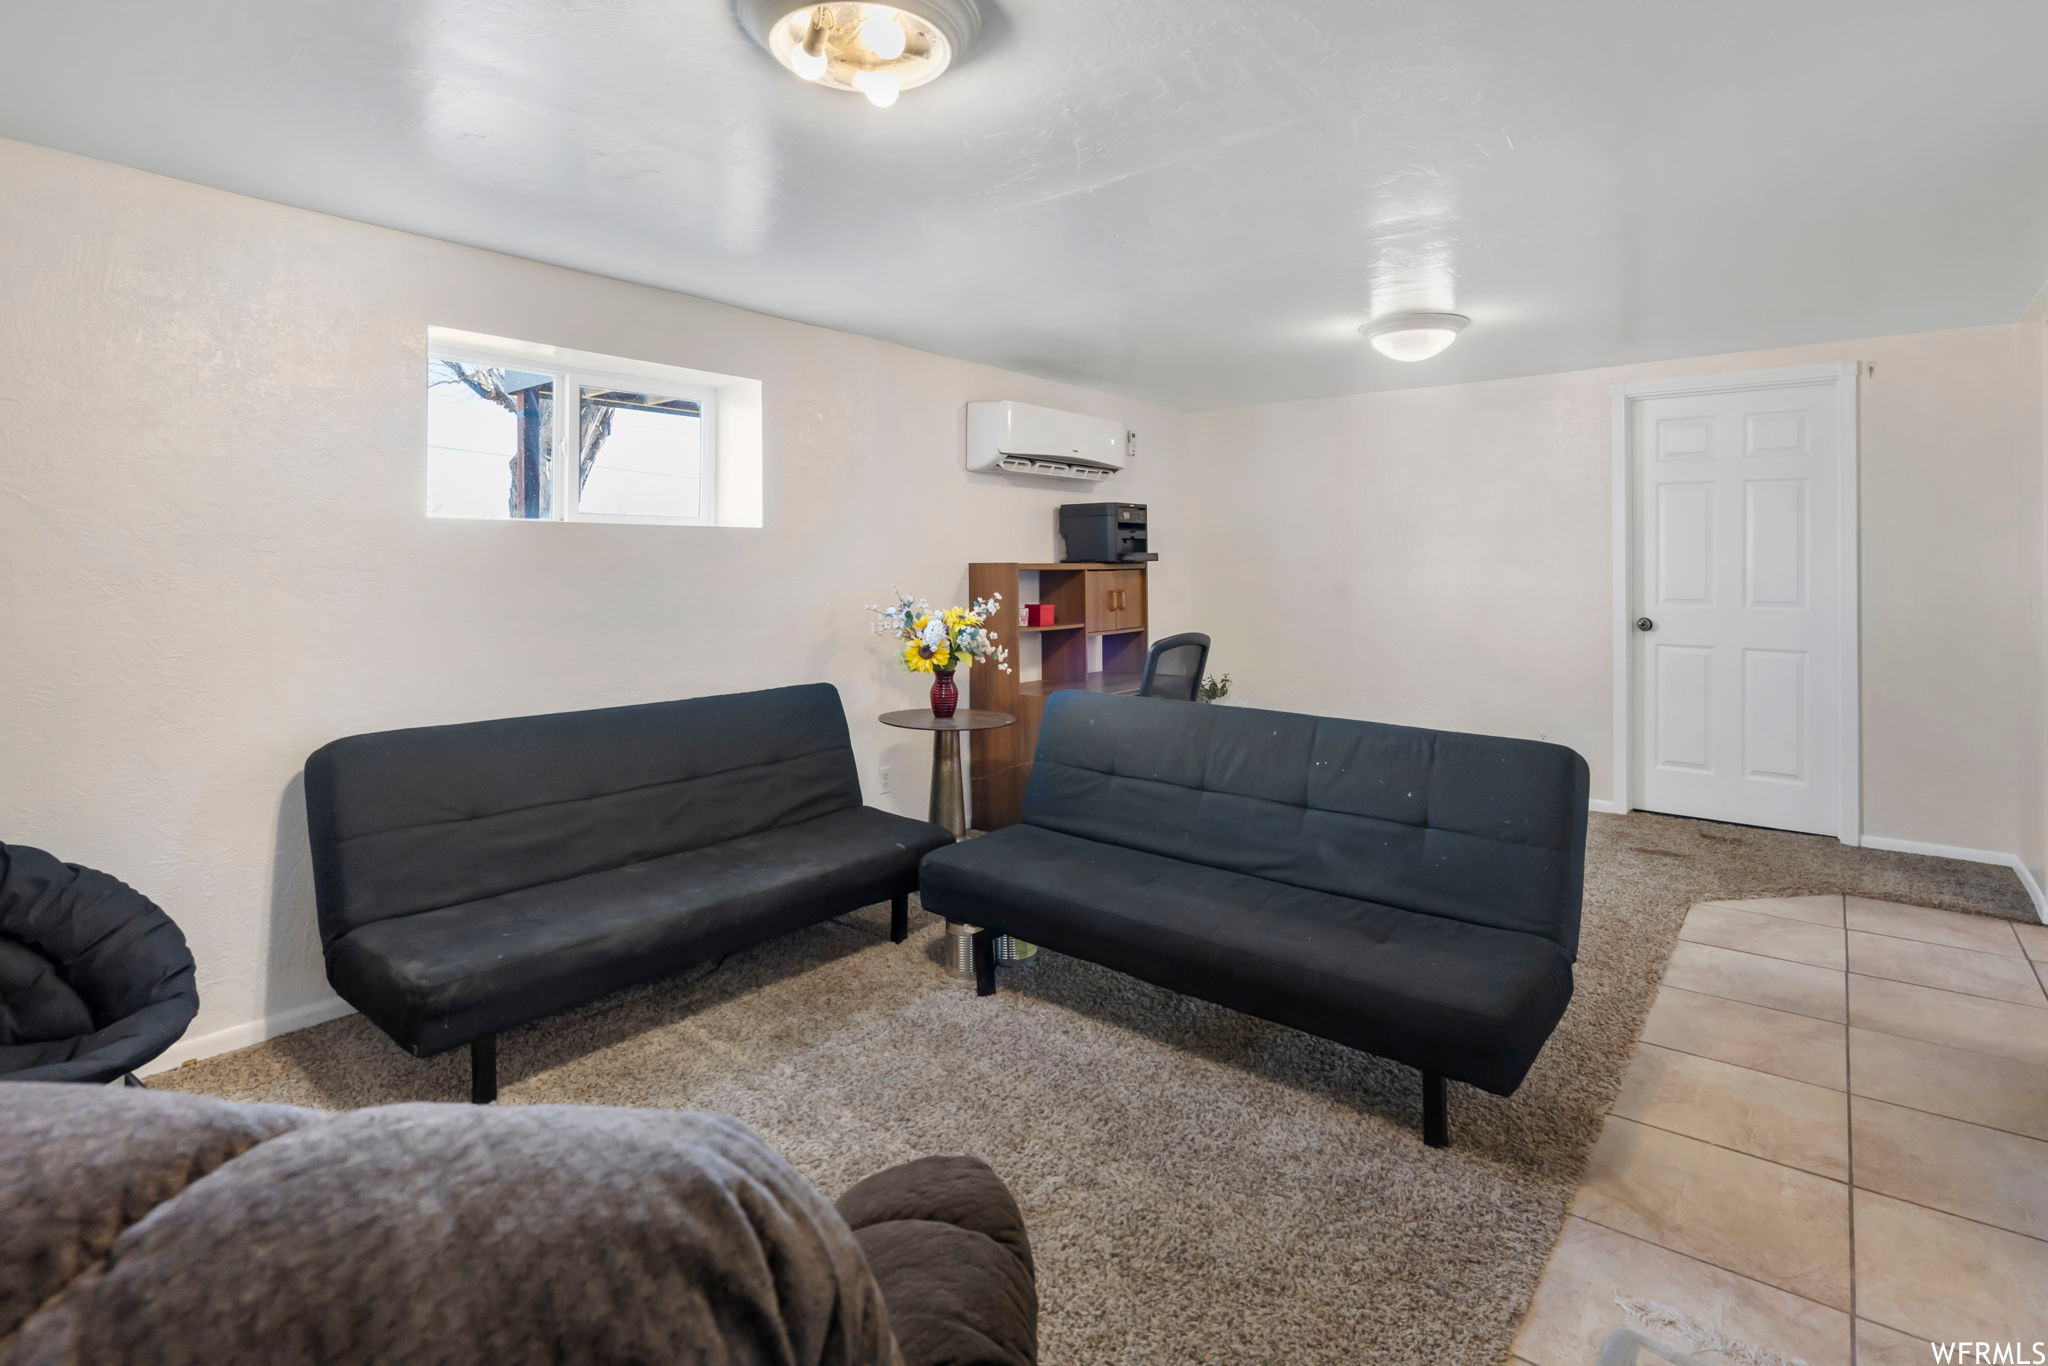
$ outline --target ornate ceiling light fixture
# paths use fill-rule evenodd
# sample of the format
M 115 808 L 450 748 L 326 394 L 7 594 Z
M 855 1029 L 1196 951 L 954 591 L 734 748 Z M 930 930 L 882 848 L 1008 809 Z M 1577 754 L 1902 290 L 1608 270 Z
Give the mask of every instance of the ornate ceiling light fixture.
M 791 6 L 790 0 L 739 0 L 738 13 L 751 36 L 784 66 L 807 81 L 837 89 L 861 92 L 876 108 L 893 106 L 899 93 L 933 81 L 969 48 L 980 32 L 981 18 L 975 0 L 900 0 L 893 4 L 864 3 L 857 0 Z

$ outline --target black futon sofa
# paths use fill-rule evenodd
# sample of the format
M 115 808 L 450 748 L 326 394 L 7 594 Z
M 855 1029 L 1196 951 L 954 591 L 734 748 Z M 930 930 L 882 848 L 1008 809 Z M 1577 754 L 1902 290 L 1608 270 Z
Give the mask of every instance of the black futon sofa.
M 1422 1069 L 1425 1142 L 1447 1144 L 1446 1076 L 1504 1096 L 1519 1086 L 1571 997 L 1583 877 L 1589 774 L 1581 756 L 1559 745 L 1230 707 L 1066 691 L 1048 701 L 1020 824 L 927 855 L 920 878 L 925 908 L 980 928 L 975 945 L 982 994 L 994 992 L 994 934 L 1007 934 Z
M 952 840 L 942 827 L 863 806 L 843 708 L 831 685 L 813 684 L 717 697 L 377 733 L 335 740 L 306 763 L 306 791 L 319 923 L 329 979 L 337 992 L 417 1057 L 471 1045 L 472 1101 L 494 1100 L 497 1032 L 885 899 L 893 902 L 892 936 L 901 942 L 922 856 Z

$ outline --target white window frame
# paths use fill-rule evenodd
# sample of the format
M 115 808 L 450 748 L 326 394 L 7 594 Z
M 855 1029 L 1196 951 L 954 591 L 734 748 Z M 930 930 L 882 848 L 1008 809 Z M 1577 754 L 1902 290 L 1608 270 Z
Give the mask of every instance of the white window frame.
M 521 352 L 453 343 L 429 338 L 428 361 L 445 360 L 550 375 L 556 390 L 550 458 L 550 518 L 450 518 L 446 520 L 501 520 L 526 523 L 575 522 L 684 526 L 718 525 L 717 476 L 718 467 L 717 392 L 709 387 L 674 383 L 658 373 L 666 367 L 650 365 L 644 374 L 627 369 L 606 369 L 539 359 Z M 584 387 L 654 393 L 664 398 L 696 401 L 699 407 L 699 515 L 695 517 L 586 513 L 581 510 L 576 474 L 580 467 L 580 417 Z
M 717 469 L 716 392 L 708 387 L 673 385 L 653 376 L 620 371 L 611 372 L 571 366 L 563 371 L 575 399 L 576 424 L 558 423 L 555 488 L 556 506 L 563 510 L 562 520 L 666 525 L 715 525 L 717 520 Z M 698 442 L 699 516 L 690 518 L 644 515 L 582 513 L 578 505 L 580 492 L 573 473 L 580 463 L 580 415 L 584 387 L 654 393 L 663 398 L 695 401 L 699 407 Z

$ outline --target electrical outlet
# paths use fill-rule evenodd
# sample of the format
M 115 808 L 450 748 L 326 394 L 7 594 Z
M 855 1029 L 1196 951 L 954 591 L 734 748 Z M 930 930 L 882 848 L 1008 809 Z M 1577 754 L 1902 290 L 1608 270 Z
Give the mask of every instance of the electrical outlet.
M 878 777 L 879 793 L 885 795 L 891 793 L 892 787 L 893 770 L 891 765 L 881 765 L 878 771 Z

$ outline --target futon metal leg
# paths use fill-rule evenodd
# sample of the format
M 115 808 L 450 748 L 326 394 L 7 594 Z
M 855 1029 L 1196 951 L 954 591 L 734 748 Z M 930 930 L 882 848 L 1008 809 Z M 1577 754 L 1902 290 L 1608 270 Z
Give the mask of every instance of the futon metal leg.
M 470 1048 L 471 1078 L 470 1099 L 473 1104 L 491 1104 L 497 1097 L 495 1035 L 484 1035 L 472 1041 Z
M 901 943 L 906 940 L 908 933 L 908 893 L 899 893 L 891 900 L 891 926 L 890 937 L 892 942 Z
M 996 993 L 996 933 L 985 929 L 976 931 L 972 940 L 975 971 L 978 995 L 988 996 Z
M 132 1072 L 123 1075 L 123 1084 L 125 1088 L 148 1089 L 145 1084 Z
M 1424 1112 L 1423 1121 L 1424 1144 L 1431 1147 L 1444 1148 L 1449 1146 L 1445 1078 L 1440 1074 L 1425 1070 L 1422 1075 Z

